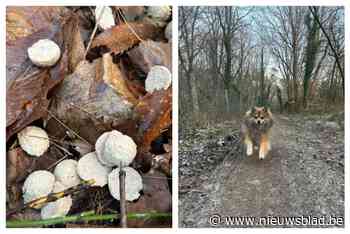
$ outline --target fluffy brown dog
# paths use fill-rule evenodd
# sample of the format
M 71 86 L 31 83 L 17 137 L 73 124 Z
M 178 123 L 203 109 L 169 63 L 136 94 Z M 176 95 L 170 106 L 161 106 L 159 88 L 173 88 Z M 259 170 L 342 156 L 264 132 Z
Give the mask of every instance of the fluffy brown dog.
M 251 110 L 247 111 L 244 117 L 244 120 L 241 127 L 241 131 L 243 135 L 245 146 L 246 144 L 246 150 L 247 156 L 253 155 L 254 146 L 259 146 L 259 159 L 264 159 L 270 150 L 271 148 L 270 141 L 269 137 L 270 131 L 273 125 L 273 121 L 272 114 L 269 108 L 263 107 L 253 107 Z

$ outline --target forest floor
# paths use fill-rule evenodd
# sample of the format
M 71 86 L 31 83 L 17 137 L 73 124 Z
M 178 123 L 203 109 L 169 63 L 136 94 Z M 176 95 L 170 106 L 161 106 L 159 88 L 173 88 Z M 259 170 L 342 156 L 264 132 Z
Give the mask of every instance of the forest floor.
M 311 226 L 306 219 L 312 219 L 312 225 L 326 227 L 343 226 L 342 222 L 344 215 L 344 138 L 343 117 L 338 118 L 333 116 L 275 115 L 275 121 L 271 137 L 272 150 L 266 160 L 259 160 L 256 154 L 248 158 L 241 143 L 239 131 L 240 120 L 234 120 L 195 130 L 185 130 L 180 134 L 179 151 L 179 222 L 181 227 L 250 227 L 275 226 L 268 221 L 277 223 L 285 227 L 294 227 Z

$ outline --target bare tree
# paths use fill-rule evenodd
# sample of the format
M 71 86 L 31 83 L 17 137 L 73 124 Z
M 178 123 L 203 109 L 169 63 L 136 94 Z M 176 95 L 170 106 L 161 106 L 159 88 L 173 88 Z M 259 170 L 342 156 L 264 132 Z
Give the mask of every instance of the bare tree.
M 327 39 L 327 41 L 333 53 L 337 67 L 338 67 L 341 78 L 342 76 L 343 90 L 345 89 L 344 82 L 344 73 L 343 68 L 341 64 L 341 54 L 340 50 L 344 50 L 341 48 L 341 44 L 337 43 L 338 40 L 337 39 L 334 30 L 333 32 L 333 27 L 330 27 L 331 35 L 331 36 L 329 35 L 319 17 L 317 13 L 317 7 L 314 6 L 310 7 L 309 8 L 309 9 L 313 16 L 315 20 L 319 26 L 321 30 Z M 334 19 L 335 19 L 334 15 L 333 18 Z
M 180 28 L 180 39 L 179 58 L 181 66 L 185 73 L 184 74 L 191 93 L 191 99 L 193 110 L 195 116 L 199 116 L 199 100 L 198 93 L 196 85 L 196 79 L 194 75 L 193 75 L 195 59 L 199 52 L 198 42 L 198 37 L 196 33 L 196 28 L 198 24 L 199 20 L 200 7 L 186 8 L 182 7 L 179 11 L 180 20 L 179 24 Z
M 313 12 L 307 7 L 236 7 L 232 6 L 218 7 L 196 7 L 181 7 L 179 20 L 180 38 L 179 46 L 180 70 L 180 103 L 188 111 L 180 115 L 191 113 L 197 119 L 208 119 L 215 120 L 227 118 L 233 114 L 245 111 L 253 105 L 266 104 L 281 111 L 308 111 L 312 108 L 320 108 L 329 102 L 336 103 L 344 98 L 343 88 L 345 83 L 342 74 L 344 67 L 344 9 L 340 7 L 320 7 L 312 8 Z M 303 106 L 308 108 L 299 108 Z
M 309 82 L 312 76 L 313 71 L 315 66 L 317 55 L 320 45 L 319 30 L 319 26 L 314 17 L 312 21 L 312 18 L 310 14 L 306 14 L 305 19 L 305 23 L 307 27 L 307 40 L 306 51 L 304 68 L 303 89 L 303 107 L 306 108 L 307 106 L 307 102 L 309 87 Z M 319 15 L 318 14 L 318 8 L 315 8 L 316 10 L 315 14 Z

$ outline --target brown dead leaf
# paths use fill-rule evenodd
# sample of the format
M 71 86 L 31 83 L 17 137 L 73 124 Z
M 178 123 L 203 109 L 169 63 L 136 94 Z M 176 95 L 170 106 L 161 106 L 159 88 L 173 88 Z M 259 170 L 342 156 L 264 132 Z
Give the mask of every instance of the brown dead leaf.
M 41 218 L 40 210 L 36 210 L 31 208 L 28 208 L 23 211 L 15 214 L 13 215 L 11 215 L 11 220 L 40 220 Z
M 172 115 L 172 88 L 170 87 L 166 90 L 162 90 L 156 91 L 151 94 L 149 93 L 145 95 L 135 108 L 135 111 L 139 120 L 139 127 L 137 139 L 138 144 L 141 152 L 148 152 L 150 149 L 152 141 L 156 139 L 163 131 L 171 125 Z
M 146 78 L 145 74 L 141 74 L 137 68 L 132 64 L 129 57 L 125 55 L 121 57 L 119 65 L 120 69 L 122 72 L 127 78 L 126 80 L 129 88 L 134 95 L 135 96 L 139 99 L 145 95 L 146 91 L 144 85 L 144 79 Z
M 22 204 L 23 199 L 22 198 L 22 183 L 20 184 L 7 184 L 6 189 L 7 201 L 6 205 L 7 209 L 14 209 L 18 207 Z
M 164 173 L 169 177 L 171 177 L 172 173 L 172 148 L 171 144 L 164 144 L 163 146 L 166 153 L 153 156 L 152 164 L 152 168 L 155 169 L 159 170 Z
M 118 25 L 106 30 L 100 34 L 94 39 L 92 43 L 91 48 L 87 56 L 89 60 L 93 59 L 96 55 L 101 47 L 107 48 L 108 51 L 115 54 L 119 54 L 126 51 L 140 42 L 140 38 L 143 40 L 154 39 L 161 33 L 161 29 L 152 24 L 144 22 L 131 22 L 127 24 Z
M 146 74 L 149 72 L 151 67 L 155 65 L 159 65 L 166 66 L 171 72 L 172 60 L 172 51 L 171 44 L 167 43 L 160 42 L 156 42 L 149 40 L 141 42 L 137 47 L 132 49 L 127 53 L 131 61 L 135 66 L 137 68 L 141 70 Z
M 40 6 L 8 6 L 6 9 L 6 41 L 15 40 L 19 38 L 25 37 L 30 35 L 38 31 L 51 26 L 53 20 L 60 20 L 61 15 L 65 12 L 65 7 Z
M 77 15 L 73 15 L 71 21 L 65 25 L 63 29 L 66 43 L 65 44 L 66 51 L 68 52 L 68 72 L 71 73 L 73 72 L 80 61 L 84 60 L 84 58 L 85 48 L 80 29 L 80 17 Z
M 35 158 L 27 155 L 20 147 L 18 147 L 8 151 L 7 156 L 6 165 L 7 163 L 7 170 L 6 168 L 7 175 L 6 179 L 7 183 L 7 185 L 14 183 L 22 178 L 24 178 L 28 173 L 28 169 L 33 168 L 35 160 Z
M 129 119 L 119 123 L 112 123 L 112 128 L 115 129 L 116 129 L 124 134 L 128 135 L 129 136 L 134 139 L 136 139 L 137 131 L 138 126 L 136 121 L 132 119 Z
M 124 75 L 119 68 L 118 65 L 113 63 L 111 54 L 107 53 L 103 55 L 103 78 L 104 82 L 114 89 L 118 94 L 127 100 L 134 105 L 139 101 L 137 99 L 130 90 L 127 83 L 126 79 Z
M 153 170 L 148 173 L 143 175 L 143 195 L 136 202 L 127 204 L 127 211 L 131 213 L 154 212 L 159 212 L 166 213 L 172 211 L 172 201 L 171 194 L 169 191 L 169 186 L 168 179 L 163 173 Z M 171 222 L 171 218 L 170 220 L 128 220 L 128 227 L 150 227 L 159 226 L 160 224 L 164 224 L 164 222 Z

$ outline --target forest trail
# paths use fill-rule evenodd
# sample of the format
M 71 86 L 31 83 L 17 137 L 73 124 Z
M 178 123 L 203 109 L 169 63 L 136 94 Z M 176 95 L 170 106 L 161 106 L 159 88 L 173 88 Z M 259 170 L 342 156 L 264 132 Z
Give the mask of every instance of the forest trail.
M 221 223 L 214 226 L 229 227 L 225 222 L 225 217 L 230 216 L 240 217 L 245 216 L 258 218 L 248 226 L 260 226 L 257 221 L 261 217 L 287 217 L 304 216 L 325 217 L 328 222 L 329 216 L 344 217 L 344 173 L 343 160 L 344 156 L 343 131 L 334 126 L 328 121 L 317 120 L 305 121 L 298 117 L 292 118 L 281 115 L 275 116 L 275 122 L 271 136 L 272 149 L 268 157 L 263 160 L 259 160 L 257 154 L 247 157 L 237 141 L 232 144 L 225 144 L 218 148 L 211 143 L 207 143 L 201 157 L 209 157 L 213 154 L 219 156 L 215 168 L 207 170 L 192 175 L 190 180 L 188 181 L 180 166 L 180 225 L 187 227 L 210 227 L 209 217 L 214 214 L 218 214 L 222 217 Z M 181 193 L 182 181 L 187 184 L 187 192 Z M 237 122 L 232 124 L 234 129 L 238 128 Z M 238 223 L 230 226 L 240 226 Z M 222 148 L 231 148 L 226 151 Z M 214 152 L 208 152 L 211 148 Z M 223 152 L 220 156 L 219 150 Z M 191 180 L 196 182 L 191 184 Z M 180 156 L 180 160 L 184 158 Z

